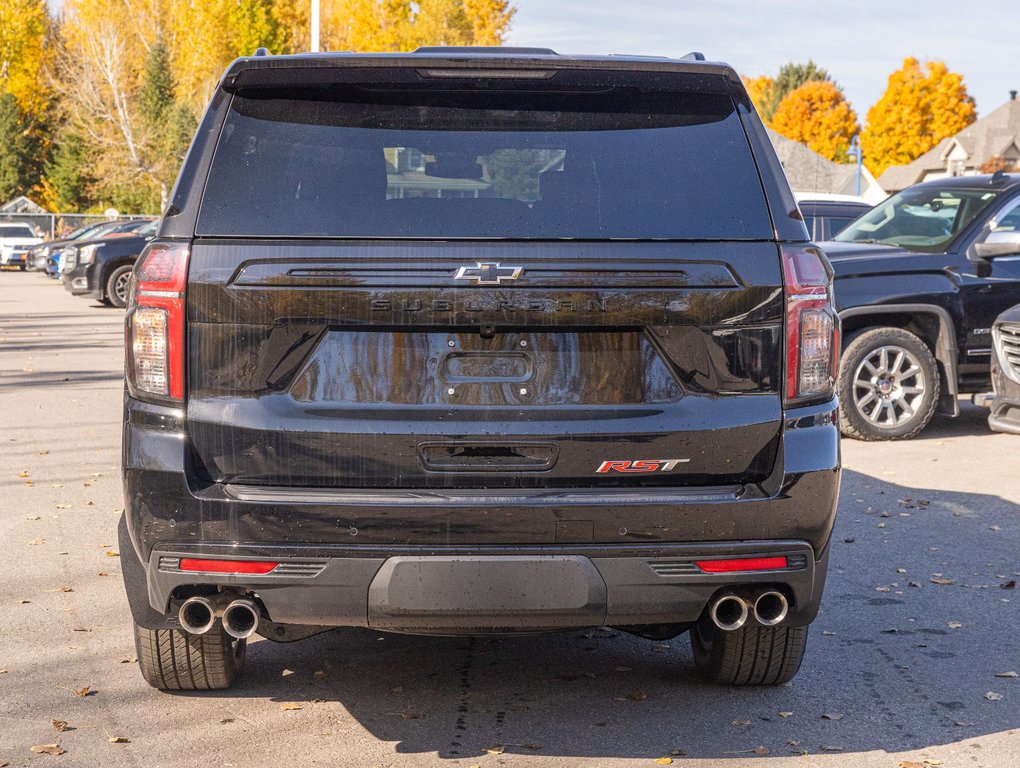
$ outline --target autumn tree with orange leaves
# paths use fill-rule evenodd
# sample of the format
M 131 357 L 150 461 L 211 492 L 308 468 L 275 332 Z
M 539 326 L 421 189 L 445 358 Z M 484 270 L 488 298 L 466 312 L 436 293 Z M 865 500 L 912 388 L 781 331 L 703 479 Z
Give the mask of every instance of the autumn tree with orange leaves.
M 771 121 L 771 127 L 782 135 L 804 144 L 827 159 L 839 162 L 844 161 L 852 138 L 859 130 L 856 114 L 841 91 L 834 83 L 825 81 L 809 81 L 789 93 L 780 103 Z
M 957 133 L 977 119 L 974 101 L 968 93 L 961 74 L 951 72 L 942 61 L 930 61 L 923 65 L 915 58 L 904 59 L 903 67 L 890 75 L 885 93 L 867 113 L 867 124 L 862 135 L 862 146 L 866 164 L 876 176 L 889 167 L 908 163 L 936 146 L 940 141 Z

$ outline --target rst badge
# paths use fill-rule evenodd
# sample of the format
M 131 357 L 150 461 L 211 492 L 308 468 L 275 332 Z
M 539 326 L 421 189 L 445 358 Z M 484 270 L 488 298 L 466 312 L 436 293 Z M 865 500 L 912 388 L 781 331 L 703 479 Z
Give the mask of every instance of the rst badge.
M 454 280 L 464 280 L 473 281 L 479 285 L 498 285 L 504 281 L 516 281 L 521 275 L 524 269 L 519 266 L 504 266 L 497 262 L 478 262 L 473 266 L 461 266 L 454 275 Z
M 596 473 L 603 474 L 614 472 L 625 473 L 648 473 L 662 471 L 667 472 L 672 470 L 681 464 L 688 463 L 691 459 L 657 459 L 655 460 L 617 460 L 605 461 L 597 468 Z

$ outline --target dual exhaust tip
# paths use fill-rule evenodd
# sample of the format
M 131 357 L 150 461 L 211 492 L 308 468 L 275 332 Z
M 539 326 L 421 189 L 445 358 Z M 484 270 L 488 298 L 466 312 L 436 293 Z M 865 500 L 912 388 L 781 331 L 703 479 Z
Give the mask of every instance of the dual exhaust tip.
M 179 622 L 184 630 L 193 635 L 200 635 L 209 631 L 214 625 L 217 619 L 221 620 L 224 630 L 232 637 L 238 639 L 247 639 L 257 630 L 260 618 L 260 609 L 255 602 L 247 598 L 232 599 L 227 595 L 199 596 L 189 598 L 181 606 L 178 613 Z
M 723 631 L 734 631 L 743 627 L 752 616 L 759 625 L 769 627 L 778 625 L 785 620 L 789 612 L 789 604 L 785 595 L 778 590 L 768 589 L 757 592 L 749 598 L 730 592 L 717 596 L 710 605 L 709 616 L 714 625 Z

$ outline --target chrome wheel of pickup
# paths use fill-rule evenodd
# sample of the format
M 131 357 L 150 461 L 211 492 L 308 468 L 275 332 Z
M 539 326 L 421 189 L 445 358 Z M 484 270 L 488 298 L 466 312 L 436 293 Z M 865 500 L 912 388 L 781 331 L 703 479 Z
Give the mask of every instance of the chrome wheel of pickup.
M 938 366 L 927 344 L 915 334 L 900 328 L 880 327 L 866 330 L 852 339 L 845 350 L 839 375 L 840 425 L 844 436 L 865 440 L 909 439 L 919 433 L 932 419 L 939 397 L 940 382 Z
M 880 346 L 863 359 L 857 367 L 854 376 L 854 401 L 857 408 L 870 422 L 889 427 L 903 424 L 915 416 L 921 405 L 926 391 L 926 382 L 921 363 L 909 350 L 896 346 Z

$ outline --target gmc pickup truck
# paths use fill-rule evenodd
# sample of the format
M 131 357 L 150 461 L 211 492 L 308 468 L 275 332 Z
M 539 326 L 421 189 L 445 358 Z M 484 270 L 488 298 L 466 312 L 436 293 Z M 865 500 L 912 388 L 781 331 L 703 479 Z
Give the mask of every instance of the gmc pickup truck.
M 902 439 L 915 437 L 930 421 L 936 411 L 957 415 L 959 394 L 988 392 L 991 388 L 992 328 L 997 315 L 1020 301 L 1020 175 L 998 174 L 958 177 L 922 183 L 901 192 L 875 207 L 823 246 L 835 272 L 835 297 L 844 335 L 839 387 L 841 405 L 840 422 L 844 435 L 865 440 Z

